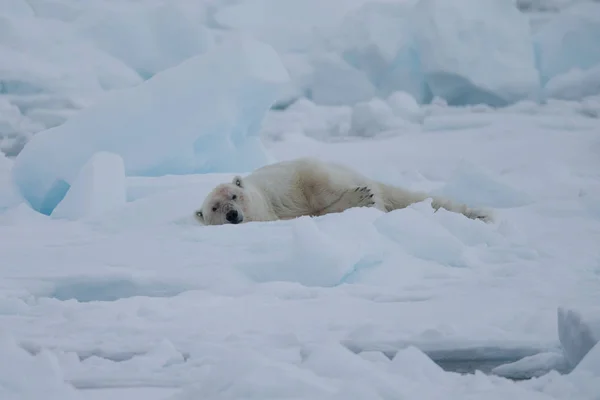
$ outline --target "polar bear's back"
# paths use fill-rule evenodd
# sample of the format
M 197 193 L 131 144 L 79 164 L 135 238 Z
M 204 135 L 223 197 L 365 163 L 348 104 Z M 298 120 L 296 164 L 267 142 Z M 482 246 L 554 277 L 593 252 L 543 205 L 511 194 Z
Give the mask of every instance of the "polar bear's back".
M 318 191 L 322 188 L 335 186 L 347 188 L 351 187 L 372 185 L 372 181 L 353 170 L 340 164 L 325 162 L 313 158 L 307 157 L 272 164 L 259 168 L 246 177 L 244 181 L 256 188 L 274 205 L 280 202 L 289 203 L 301 202 L 305 197 L 306 191 Z

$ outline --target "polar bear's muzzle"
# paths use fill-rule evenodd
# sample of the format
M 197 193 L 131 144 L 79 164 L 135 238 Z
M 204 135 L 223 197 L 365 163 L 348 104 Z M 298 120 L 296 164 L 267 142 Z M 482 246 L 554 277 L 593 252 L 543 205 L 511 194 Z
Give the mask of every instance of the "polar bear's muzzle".
M 236 210 L 235 209 L 231 209 L 226 213 L 225 217 L 227 222 L 233 224 L 238 224 L 242 222 L 243 222 L 243 215 Z

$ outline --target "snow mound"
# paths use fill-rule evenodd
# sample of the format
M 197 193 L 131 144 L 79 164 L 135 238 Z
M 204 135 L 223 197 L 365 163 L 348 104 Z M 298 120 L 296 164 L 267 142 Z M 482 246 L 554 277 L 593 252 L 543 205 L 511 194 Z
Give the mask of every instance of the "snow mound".
M 492 0 L 465 0 L 450 2 L 442 0 L 422 0 L 415 6 L 414 13 L 415 38 L 425 78 L 433 95 L 445 98 L 450 105 L 459 105 L 483 103 L 495 106 L 502 106 L 536 93 L 539 85 L 533 48 L 531 44 L 530 29 L 527 18 L 516 8 L 513 2 Z
M 550 79 L 544 88 L 545 97 L 550 98 L 569 100 L 579 100 L 591 96 L 600 95 L 600 64 L 585 70 L 578 68 L 571 68 L 568 72 L 556 76 Z
M 499 177 L 495 177 L 492 173 L 476 165 L 465 161 L 461 161 L 454 172 L 448 183 L 433 193 L 442 195 L 460 202 L 468 204 L 498 208 L 507 208 L 523 206 L 531 203 L 532 200 L 528 194 L 513 188 L 501 181 Z
M 589 2 L 575 5 L 566 9 L 538 30 L 533 38 L 538 60 L 538 66 L 540 73 L 541 79 L 544 84 L 554 77 L 564 74 L 575 68 L 586 70 L 600 64 L 600 4 Z
M 417 102 L 415 98 L 408 93 L 403 91 L 396 91 L 388 96 L 387 101 L 394 114 L 412 122 L 419 123 L 423 121 L 424 117 L 424 113 L 420 106 Z
M 594 346 L 598 347 L 597 344 L 600 340 L 600 312 L 596 312 L 592 314 L 586 313 L 585 316 L 575 310 L 560 308 L 558 310 L 558 334 L 566 359 L 572 368 L 577 366 L 586 356 Z M 600 374 L 600 368 L 596 371 Z
M 3 332 L 0 332 L 0 354 L 2 358 L 11 362 L 3 363 L 4 367 L 0 367 L 0 397 L 4 400 L 35 400 L 39 399 L 52 400 L 73 400 L 77 398 L 74 388 L 64 383 L 63 373 L 55 356 L 48 351 L 43 350 L 35 356 L 22 349 L 14 339 Z
M 277 141 L 283 140 L 286 136 L 293 135 L 297 137 L 306 136 L 322 140 L 330 140 L 347 136 L 350 125 L 352 110 L 350 106 L 318 106 L 313 102 L 305 98 L 300 98 L 283 111 L 273 111 L 268 113 L 264 121 L 261 134 L 265 138 Z
M 357 272 L 378 264 L 378 256 L 377 251 L 366 251 L 365 246 L 366 238 L 371 237 L 373 241 L 381 238 L 373 226 L 368 224 L 381 213 L 373 209 L 350 209 L 339 215 L 329 215 L 318 221 L 305 217 L 290 221 L 292 237 L 289 250 L 285 251 L 282 258 L 274 262 L 252 262 L 243 264 L 239 269 L 255 282 L 271 282 L 278 281 L 299 283 L 305 286 L 330 287 L 345 283 L 352 279 Z M 369 227 L 365 230 L 365 221 Z
M 52 217 L 72 219 L 78 219 L 88 216 L 96 216 L 124 205 L 126 201 L 126 186 L 124 166 L 122 158 L 118 155 L 104 152 L 98 152 L 84 165 L 62 201 L 57 206 L 52 213 Z
M 430 199 L 422 202 L 402 210 L 396 210 L 377 220 L 374 224 L 381 234 L 397 242 L 406 252 L 414 257 L 425 260 L 435 261 L 441 264 L 456 267 L 463 267 L 467 265 L 464 256 L 465 245 L 451 233 L 439 225 L 430 215 L 434 213 Z
M 367 102 L 361 102 L 356 104 L 353 108 L 351 118 L 351 122 L 349 134 L 355 136 L 368 137 L 372 137 L 384 131 L 393 129 L 406 128 L 410 129 L 410 124 L 400 116 L 394 115 L 394 111 L 387 102 L 377 98 L 374 98 Z
M 155 176 L 169 174 L 246 171 L 259 167 L 270 160 L 261 143 L 258 134 L 262 118 L 278 96 L 281 85 L 286 83 L 289 77 L 278 56 L 270 46 L 249 38 L 232 37 L 207 53 L 189 59 L 177 66 L 159 73 L 139 86 L 108 94 L 99 102 L 76 115 L 63 125 L 37 134 L 17 157 L 13 169 L 13 177 L 20 191 L 33 208 L 45 214 L 50 214 L 63 197 L 83 166 L 96 152 L 105 151 L 121 155 L 127 175 Z

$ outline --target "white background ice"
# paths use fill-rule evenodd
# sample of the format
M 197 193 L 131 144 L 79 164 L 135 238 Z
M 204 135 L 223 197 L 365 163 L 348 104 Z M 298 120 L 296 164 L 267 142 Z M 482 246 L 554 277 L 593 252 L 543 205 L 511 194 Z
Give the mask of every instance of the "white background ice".
M 16 159 L 12 172 L 15 182 L 26 200 L 37 210 L 46 214 L 51 213 L 74 182 L 80 169 L 99 151 L 110 152 L 122 157 L 126 175 L 155 176 L 169 174 L 236 171 L 257 168 L 269 160 L 258 135 L 260 124 L 264 114 L 275 101 L 282 87 L 289 79 L 287 72 L 271 46 L 251 39 L 239 37 L 229 40 L 208 52 L 189 59 L 174 67 L 164 71 L 138 86 L 111 93 L 62 125 L 35 135 Z
M 184 399 L 508 399 L 597 399 L 600 382 L 599 314 L 600 294 L 600 102 L 595 45 L 600 43 L 592 6 L 582 0 L 516 1 L 532 24 L 530 40 L 521 15 L 509 10 L 506 1 L 493 16 L 483 2 L 460 1 L 447 14 L 420 8 L 420 18 L 437 16 L 426 25 L 445 32 L 438 40 L 419 31 L 413 1 L 338 0 L 329 2 L 139 0 L 16 0 L 0 4 L 0 146 L 10 157 L 0 156 L 0 357 L 0 396 L 3 400 Z M 434 213 L 427 201 L 385 215 L 375 209 L 354 209 L 320 218 L 214 227 L 200 227 L 191 215 L 213 186 L 265 163 L 307 155 L 344 163 L 373 178 L 417 190 L 425 190 L 494 209 L 496 220 L 490 225 L 442 210 Z M 451 72 L 463 77 L 446 83 L 488 89 L 512 103 L 502 109 L 483 104 L 455 107 L 456 98 L 432 89 L 428 68 L 440 65 L 421 58 L 423 42 L 433 47 L 435 55 L 453 60 Z M 59 178 L 73 185 L 50 217 L 33 210 L 22 196 L 24 174 L 38 197 Z M 531 86 L 530 48 L 535 56 L 533 72 L 543 72 L 537 88 Z M 497 25 L 498 36 L 477 30 L 479 22 Z M 573 33 L 581 47 L 561 45 L 565 32 Z M 481 38 L 478 54 L 471 54 L 463 44 Z
M 161 71 L 209 49 L 230 33 L 246 33 L 275 47 L 292 77 L 287 91 L 282 93 L 278 104 L 285 105 L 302 95 L 321 105 L 349 105 L 370 100 L 374 96 L 386 97 L 394 91 L 407 91 L 420 103 L 428 103 L 437 95 L 454 104 L 477 103 L 503 104 L 526 98 L 537 100 L 556 98 L 578 100 L 598 93 L 597 76 L 593 68 L 598 65 L 598 5 L 589 0 L 517 1 L 521 15 L 512 1 L 462 0 L 444 12 L 443 2 L 433 1 L 420 8 L 417 0 L 377 0 L 294 1 L 283 3 L 269 0 L 137 1 L 95 0 L 87 3 L 71 0 L 14 0 L 0 5 L 0 57 L 0 149 L 7 154 L 15 156 L 34 133 L 63 123 L 73 114 L 95 102 L 107 91 L 135 85 Z

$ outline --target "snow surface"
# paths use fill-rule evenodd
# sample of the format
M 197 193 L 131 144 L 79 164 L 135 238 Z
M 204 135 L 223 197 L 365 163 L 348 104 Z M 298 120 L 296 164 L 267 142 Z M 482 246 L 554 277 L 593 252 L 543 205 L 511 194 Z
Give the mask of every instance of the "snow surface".
M 468 203 L 494 207 L 497 221 L 491 225 L 442 210 L 434 213 L 427 201 L 385 215 L 375 209 L 356 209 L 325 217 L 218 227 L 200 227 L 190 215 L 214 184 L 229 180 L 235 172 L 126 178 L 127 204 L 76 220 L 51 218 L 34 211 L 24 203 L 10 205 L 0 215 L 0 272 L 0 324 L 4 332 L 1 350 L 11 367 L 0 371 L 2 399 L 51 398 L 238 399 L 361 399 L 432 398 L 596 399 L 600 376 L 596 370 L 597 344 L 573 369 L 571 351 L 590 345 L 581 334 L 559 339 L 559 331 L 569 325 L 571 332 L 585 332 L 556 313 L 561 306 L 593 321 L 592 306 L 600 303 L 600 214 L 595 206 L 600 200 L 599 119 L 590 117 L 581 103 L 563 102 L 541 106 L 527 102 L 502 110 L 474 107 L 456 108 L 437 103 L 419 110 L 423 123 L 415 123 L 415 132 L 328 144 L 305 135 L 293 108 L 268 113 L 265 127 L 288 126 L 291 132 L 264 143 L 278 161 L 308 155 L 351 165 L 371 177 L 410 188 L 457 194 Z M 336 130 L 326 122 L 337 109 L 312 105 L 313 126 Z M 102 185 L 80 186 L 79 201 L 92 193 L 102 205 Z

